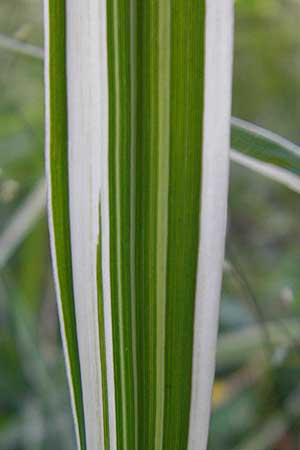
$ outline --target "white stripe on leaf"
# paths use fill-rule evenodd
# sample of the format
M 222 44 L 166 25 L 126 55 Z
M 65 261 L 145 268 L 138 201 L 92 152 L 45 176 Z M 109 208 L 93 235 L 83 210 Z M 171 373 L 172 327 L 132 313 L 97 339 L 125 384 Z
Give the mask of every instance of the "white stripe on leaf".
M 66 0 L 67 24 L 67 49 L 68 133 L 70 226 L 71 236 L 73 277 L 77 329 L 84 409 L 87 448 L 93 450 L 104 449 L 104 431 L 102 401 L 102 383 L 100 361 L 97 281 L 97 249 L 99 233 L 99 213 L 101 169 L 101 151 L 107 152 L 107 60 L 106 53 L 103 49 L 106 44 L 106 24 L 105 1 L 88 0 L 84 2 L 80 0 Z
M 219 301 L 224 258 L 227 206 L 231 95 L 232 52 L 233 42 L 233 7 L 232 0 L 206 0 L 205 83 L 204 112 L 204 130 L 202 166 L 202 181 L 200 227 L 200 238 L 194 324 L 194 339 L 191 406 L 188 450 L 206 450 L 207 441 L 211 398 L 215 366 L 215 356 L 218 321 Z

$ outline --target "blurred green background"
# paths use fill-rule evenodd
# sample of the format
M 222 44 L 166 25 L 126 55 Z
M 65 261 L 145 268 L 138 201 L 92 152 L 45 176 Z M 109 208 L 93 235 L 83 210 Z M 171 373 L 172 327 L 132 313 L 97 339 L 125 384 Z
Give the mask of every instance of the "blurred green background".
M 41 59 L 7 49 L 6 36 L 43 47 L 42 0 L 0 0 L 0 332 L 0 450 L 66 450 L 75 448 L 68 394 L 59 334 L 50 262 L 47 226 L 44 207 L 44 189 L 42 183 L 44 169 L 43 66 Z M 300 217 L 299 196 L 274 182 L 232 164 L 229 204 L 229 219 L 226 263 L 222 298 L 216 379 L 213 398 L 213 411 L 208 450 L 300 450 L 300 275 Z M 299 0 L 237 0 L 236 6 L 235 57 L 233 91 L 233 115 L 253 122 L 275 131 L 300 144 L 300 4 Z

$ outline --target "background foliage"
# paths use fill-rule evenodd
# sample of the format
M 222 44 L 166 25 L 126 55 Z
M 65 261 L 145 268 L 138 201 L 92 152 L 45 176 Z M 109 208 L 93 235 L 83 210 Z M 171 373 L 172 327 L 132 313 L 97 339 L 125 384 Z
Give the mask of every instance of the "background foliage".
M 299 426 L 300 402 L 300 330 L 297 322 L 300 306 L 300 241 L 299 234 L 300 212 L 298 195 L 285 188 L 232 164 L 226 266 L 222 299 L 218 357 L 209 450 L 296 450 L 300 448 Z M 74 449 L 74 439 L 57 320 L 49 256 L 48 236 L 44 210 L 0 270 L 0 450 L 15 450 Z M 300 3 L 296 0 L 237 0 L 236 8 L 235 59 L 233 93 L 233 115 L 269 128 L 300 144 L 300 103 L 297 99 L 300 88 Z M 14 214 L 20 210 L 27 196 L 36 186 L 43 175 L 43 69 L 41 61 L 3 49 L 0 41 L 0 237 L 9 224 Z M 42 0 L 0 0 L 0 34 L 42 46 Z

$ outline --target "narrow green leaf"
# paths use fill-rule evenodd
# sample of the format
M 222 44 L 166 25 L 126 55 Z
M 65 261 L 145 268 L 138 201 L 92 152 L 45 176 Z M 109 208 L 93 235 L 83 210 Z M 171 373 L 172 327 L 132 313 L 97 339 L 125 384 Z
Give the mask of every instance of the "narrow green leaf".
M 101 229 L 101 208 L 99 207 L 100 212 L 99 229 L 99 237 L 97 257 L 97 286 L 98 292 L 99 336 L 100 353 L 101 365 L 102 387 L 102 396 L 103 418 L 103 430 L 104 446 L 105 450 L 110 450 L 110 434 L 109 411 L 108 385 L 107 378 L 107 364 L 106 362 L 107 358 L 105 340 L 105 327 L 104 310 L 103 281 L 102 256 Z
M 264 175 L 285 185 L 296 192 L 300 192 L 300 148 L 296 145 L 276 134 L 245 121 L 236 118 L 232 118 L 231 123 L 231 160 L 237 163 Z

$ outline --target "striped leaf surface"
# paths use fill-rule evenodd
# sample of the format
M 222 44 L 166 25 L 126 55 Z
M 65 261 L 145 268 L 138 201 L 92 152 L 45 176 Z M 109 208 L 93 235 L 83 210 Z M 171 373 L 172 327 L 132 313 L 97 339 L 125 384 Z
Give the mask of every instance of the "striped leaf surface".
M 300 193 L 300 150 L 299 146 L 276 134 L 250 123 L 240 119 L 232 118 L 231 123 L 231 160 L 239 164 L 249 168 L 285 185 L 296 192 Z
M 47 167 L 50 234 L 61 326 L 76 428 L 78 449 L 90 450 L 202 450 L 206 448 L 214 367 L 219 298 L 224 251 L 228 176 L 232 42 L 232 0 L 168 0 L 161 2 L 153 0 L 64 0 L 45 0 L 46 52 Z

